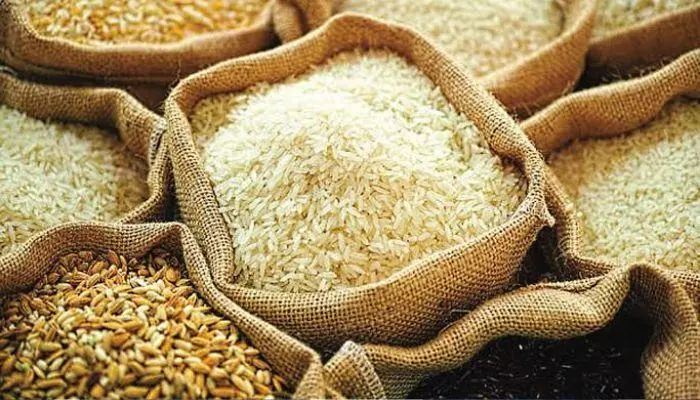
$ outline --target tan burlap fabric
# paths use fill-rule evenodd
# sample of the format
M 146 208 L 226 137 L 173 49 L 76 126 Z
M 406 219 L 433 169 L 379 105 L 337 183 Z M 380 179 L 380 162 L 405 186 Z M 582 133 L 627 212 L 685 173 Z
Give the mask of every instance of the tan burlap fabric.
M 296 395 L 302 398 L 320 398 L 326 396 L 322 365 L 319 355 L 304 345 L 242 309 L 219 291 L 214 284 L 210 272 L 193 236 L 185 226 L 175 223 L 156 223 L 117 225 L 97 223 L 73 223 L 56 227 L 33 239 L 20 250 L 0 259 L 0 295 L 26 289 L 47 272 L 52 260 L 67 252 L 86 249 L 97 251 L 113 250 L 128 257 L 139 257 L 155 247 L 163 247 L 183 257 L 189 276 L 199 292 L 212 307 L 230 319 L 264 355 L 274 369 L 287 380 L 296 391 Z
M 488 93 L 443 53 L 429 44 L 424 38 L 408 28 L 357 15 L 347 14 L 333 18 L 324 26 L 301 39 L 271 51 L 224 62 L 183 80 L 166 101 L 167 143 L 173 163 L 177 197 L 183 221 L 189 226 L 203 249 L 217 287 L 240 306 L 317 348 L 334 348 L 349 339 L 395 344 L 418 343 L 433 335 L 449 318 L 454 308 L 470 308 L 503 291 L 515 281 L 519 263 L 541 228 L 551 222 L 543 197 L 543 160 L 515 123 Z M 274 82 L 305 71 L 336 53 L 359 47 L 388 48 L 409 59 L 440 87 L 454 107 L 475 123 L 497 153 L 518 163 L 529 183 L 527 196 L 514 214 L 505 224 L 467 243 L 436 254 L 403 270 L 386 280 L 372 285 L 323 293 L 277 293 L 245 288 L 233 282 L 234 256 L 233 243 L 193 141 L 188 115 L 198 101 L 219 93 L 239 91 L 261 81 Z
M 659 70 L 646 76 L 579 92 L 561 99 L 523 123 L 522 127 L 545 156 L 576 138 L 615 136 L 627 132 L 652 119 L 661 109 L 668 100 L 677 95 L 700 93 L 700 49 L 686 54 Z M 545 232 L 542 243 L 546 254 L 562 275 L 568 277 L 587 277 L 600 275 L 619 266 L 580 253 L 581 235 L 574 208 L 557 177 L 548 168 L 547 177 L 547 203 L 557 222 L 553 230 Z M 679 280 L 688 290 L 689 294 L 700 307 L 700 274 L 688 272 L 669 271 L 669 275 Z
M 595 19 L 595 2 L 586 0 L 561 0 L 559 4 L 565 17 L 561 34 L 555 40 L 519 61 L 481 78 L 481 82 L 505 107 L 522 115 L 528 115 L 533 111 L 546 105 L 555 99 L 572 90 L 583 70 L 584 60 Z M 277 0 L 273 10 L 275 31 L 283 42 L 294 40 L 321 25 L 324 20 L 329 18 L 337 7 L 343 0 Z
M 346 343 L 326 365 L 328 383 L 349 397 L 368 398 L 403 398 L 424 378 L 466 364 L 487 342 L 512 335 L 549 339 L 565 339 L 591 333 L 608 324 L 631 295 L 642 299 L 645 313 L 654 325 L 654 334 L 647 346 L 641 359 L 645 397 L 655 399 L 700 399 L 700 322 L 692 301 L 681 284 L 665 271 L 649 266 L 638 265 L 616 269 L 601 277 L 565 282 L 534 285 L 499 297 L 485 303 L 443 331 L 435 339 L 416 347 L 399 347 L 384 345 Z
M 662 62 L 672 60 L 687 52 L 700 47 L 700 3 L 650 19 L 622 29 L 609 35 L 592 41 L 587 57 L 586 81 L 594 82 L 622 76 L 625 77 L 639 70 L 643 70 Z
M 100 46 L 80 44 L 63 39 L 41 36 L 32 26 L 21 5 L 24 0 L 0 0 L 0 61 L 16 70 L 41 76 L 66 77 L 115 82 L 163 83 L 168 84 L 216 62 L 259 51 L 274 45 L 276 38 L 272 28 L 271 3 L 253 25 L 247 28 L 195 36 L 176 43 L 160 44 L 121 44 Z

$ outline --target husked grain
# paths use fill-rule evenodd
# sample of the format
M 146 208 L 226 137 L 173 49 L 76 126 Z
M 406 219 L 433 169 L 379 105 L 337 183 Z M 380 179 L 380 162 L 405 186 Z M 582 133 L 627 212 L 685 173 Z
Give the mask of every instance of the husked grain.
M 131 156 L 114 134 L 95 127 L 38 120 L 21 112 L 0 104 L 0 195 L 0 255 L 5 254 L 27 240 L 30 236 L 52 226 L 66 222 L 95 220 L 104 221 L 115 220 L 132 210 L 148 197 L 147 166 L 138 158 Z
M 424 34 L 443 48 L 461 64 L 478 76 L 487 74 L 523 58 L 555 39 L 561 33 L 563 26 L 563 14 L 556 0 L 490 0 L 468 1 L 440 0 L 343 0 L 340 6 L 340 11 L 349 11 L 361 13 L 409 25 Z
M 680 99 L 669 103 L 653 121 L 640 128 L 625 135 L 613 138 L 580 140 L 550 157 L 550 164 L 574 202 L 582 226 L 583 254 L 622 264 L 641 262 L 653 263 L 669 269 L 700 271 L 700 101 Z
M 630 25 L 673 11 L 686 7 L 693 6 L 700 6 L 700 0 L 598 0 L 598 7 L 596 25 L 594 31 L 594 37 L 603 37 Z

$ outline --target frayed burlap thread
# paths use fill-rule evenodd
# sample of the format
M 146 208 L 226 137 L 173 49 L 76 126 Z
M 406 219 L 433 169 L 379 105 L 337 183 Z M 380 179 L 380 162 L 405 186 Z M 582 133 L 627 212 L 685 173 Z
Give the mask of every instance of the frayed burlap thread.
M 348 339 L 396 344 L 418 343 L 435 334 L 449 319 L 453 308 L 470 308 L 506 290 L 515 282 L 519 264 L 541 228 L 552 222 L 544 204 L 543 189 L 543 160 L 515 123 L 490 95 L 444 54 L 411 29 L 354 14 L 345 14 L 331 19 L 323 26 L 303 38 L 271 51 L 225 62 L 183 80 L 166 101 L 167 145 L 173 162 L 176 194 L 182 217 L 201 245 L 218 288 L 235 302 L 274 325 L 317 348 L 336 348 Z M 276 82 L 301 73 L 342 51 L 365 47 L 389 49 L 405 57 L 416 65 L 441 88 L 452 105 L 474 123 L 497 154 L 515 161 L 528 181 L 528 192 L 522 204 L 505 224 L 466 243 L 435 254 L 409 266 L 386 280 L 370 285 L 321 293 L 278 293 L 252 289 L 236 284 L 233 277 L 234 259 L 233 242 L 218 206 L 213 189 L 194 144 L 188 116 L 197 102 L 216 94 L 240 91 L 259 82 Z

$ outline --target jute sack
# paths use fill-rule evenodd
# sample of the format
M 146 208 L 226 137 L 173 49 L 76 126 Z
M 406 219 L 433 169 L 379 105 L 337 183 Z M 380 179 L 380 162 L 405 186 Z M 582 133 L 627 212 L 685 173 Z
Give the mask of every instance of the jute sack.
M 327 383 L 352 398 L 405 398 L 422 379 L 460 366 L 468 362 L 490 341 L 513 335 L 545 339 L 567 339 L 592 333 L 609 323 L 631 296 L 642 298 L 646 315 L 654 326 L 654 333 L 644 352 L 641 362 L 645 397 L 656 399 L 690 399 L 700 397 L 700 322 L 692 301 L 683 286 L 666 271 L 650 266 L 636 265 L 617 269 L 598 277 L 566 282 L 537 284 L 500 296 L 485 303 L 443 331 L 427 343 L 414 347 L 405 347 L 347 342 L 326 365 Z
M 0 295 L 26 290 L 47 273 L 52 261 L 66 253 L 83 250 L 106 252 L 111 249 L 127 257 L 141 257 L 155 247 L 162 247 L 182 258 L 187 271 L 197 290 L 213 308 L 224 315 L 247 336 L 270 364 L 296 391 L 296 396 L 303 398 L 323 398 L 327 395 L 323 381 L 323 369 L 319 355 L 304 345 L 242 309 L 219 291 L 214 284 L 205 260 L 193 236 L 185 226 L 175 223 L 121 224 L 87 223 L 72 223 L 59 226 L 23 245 L 20 250 L 0 259 Z
M 81 44 L 58 38 L 42 36 L 32 26 L 22 4 L 24 0 L 0 0 L 0 61 L 20 72 L 52 77 L 65 77 L 124 83 L 159 83 L 167 85 L 189 74 L 219 61 L 259 51 L 273 45 L 276 39 L 271 26 L 271 3 L 252 26 L 242 29 L 218 32 L 190 37 L 179 42 L 164 44 L 117 44 L 100 46 Z
M 238 305 L 317 348 L 337 347 L 348 339 L 387 343 L 417 343 L 431 336 L 448 321 L 454 308 L 469 308 L 503 291 L 516 280 L 519 264 L 540 229 L 551 222 L 543 197 L 543 160 L 515 123 L 490 95 L 443 53 L 410 28 L 356 15 L 348 14 L 332 18 L 327 24 L 301 39 L 267 52 L 225 62 L 184 79 L 166 101 L 166 118 L 168 122 L 166 142 L 173 162 L 176 192 L 182 218 L 202 247 L 216 286 Z M 528 192 L 522 204 L 505 224 L 464 244 L 445 250 L 413 264 L 387 279 L 370 285 L 321 293 L 278 293 L 246 288 L 233 282 L 234 246 L 211 185 L 195 146 L 188 117 L 197 102 L 216 94 L 240 91 L 260 82 L 275 82 L 304 72 L 339 52 L 365 47 L 390 49 L 410 60 L 441 88 L 450 103 L 476 125 L 496 154 L 514 160 L 528 181 Z
M 166 219 L 170 213 L 172 198 L 169 187 L 171 183 L 171 169 L 165 149 L 161 145 L 161 138 L 165 130 L 165 121 L 148 110 L 124 91 L 110 88 L 84 88 L 46 85 L 23 80 L 12 76 L 13 72 L 0 72 L 0 103 L 25 113 L 34 118 L 85 124 L 114 130 L 126 147 L 127 151 L 148 162 L 149 169 L 147 179 L 149 194 L 148 198 L 136 208 L 121 218 L 119 222 L 131 223 Z M 30 241 L 37 240 L 47 233 L 41 232 L 33 236 Z
M 585 56 L 595 20 L 595 1 L 577 0 L 563 0 L 558 3 L 565 17 L 560 35 L 553 41 L 519 61 L 495 71 L 480 78 L 480 82 L 508 109 L 523 115 L 528 115 L 573 89 L 583 70 Z M 274 7 L 274 29 L 283 42 L 293 41 L 319 26 L 334 13 L 343 0 L 276 0 Z
M 609 137 L 618 135 L 643 125 L 657 114 L 668 100 L 678 95 L 698 93 L 700 89 L 700 50 L 696 50 L 682 56 L 662 69 L 643 77 L 579 92 L 561 99 L 523 123 L 522 127 L 538 148 L 545 156 L 575 138 L 596 137 Z M 548 258 L 563 276 L 572 278 L 598 276 L 621 266 L 581 254 L 582 238 L 580 225 L 577 220 L 574 207 L 561 183 L 551 170 L 547 167 L 547 203 L 557 222 L 554 228 L 543 233 L 542 245 Z M 683 284 L 700 310 L 700 274 L 680 271 L 668 271 L 667 274 Z
M 687 52 L 700 47 L 700 3 L 640 22 L 592 41 L 587 56 L 587 65 L 585 75 L 585 80 L 592 83 L 612 77 L 628 76 L 636 71 L 649 68 L 661 62 L 672 60 Z

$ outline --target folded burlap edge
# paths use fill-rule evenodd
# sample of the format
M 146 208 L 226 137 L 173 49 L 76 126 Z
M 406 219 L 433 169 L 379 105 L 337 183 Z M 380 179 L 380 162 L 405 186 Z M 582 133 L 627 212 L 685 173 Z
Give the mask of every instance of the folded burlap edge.
M 674 59 L 685 53 L 700 47 L 700 4 L 690 6 L 645 20 L 602 37 L 593 39 L 586 57 L 587 65 L 584 80 L 589 84 L 595 84 L 606 79 L 633 75 L 638 71 L 643 70 Z
M 641 358 L 645 397 L 658 399 L 699 398 L 700 391 L 700 321 L 693 303 L 684 287 L 666 271 L 647 265 L 634 265 L 613 270 L 602 276 L 574 281 L 533 285 L 490 300 L 457 321 L 427 343 L 414 347 L 346 343 L 341 349 L 325 366 L 328 384 L 352 398 L 368 398 L 381 395 L 391 398 L 404 398 L 425 378 L 460 366 L 468 362 L 489 342 L 508 336 L 521 336 L 542 339 L 567 339 L 592 333 L 610 323 L 629 297 L 635 296 L 643 300 L 645 312 L 654 325 L 654 333 Z
M 22 73 L 45 77 L 80 79 L 99 82 L 138 83 L 151 83 L 170 84 L 189 74 L 220 61 L 260 51 L 272 46 L 277 39 L 272 28 L 272 0 L 254 24 L 248 28 L 218 32 L 195 36 L 176 43 L 158 44 L 122 44 L 99 46 L 81 44 L 60 38 L 51 38 L 40 35 L 32 26 L 22 8 L 22 0 L 0 0 L 0 61 Z

